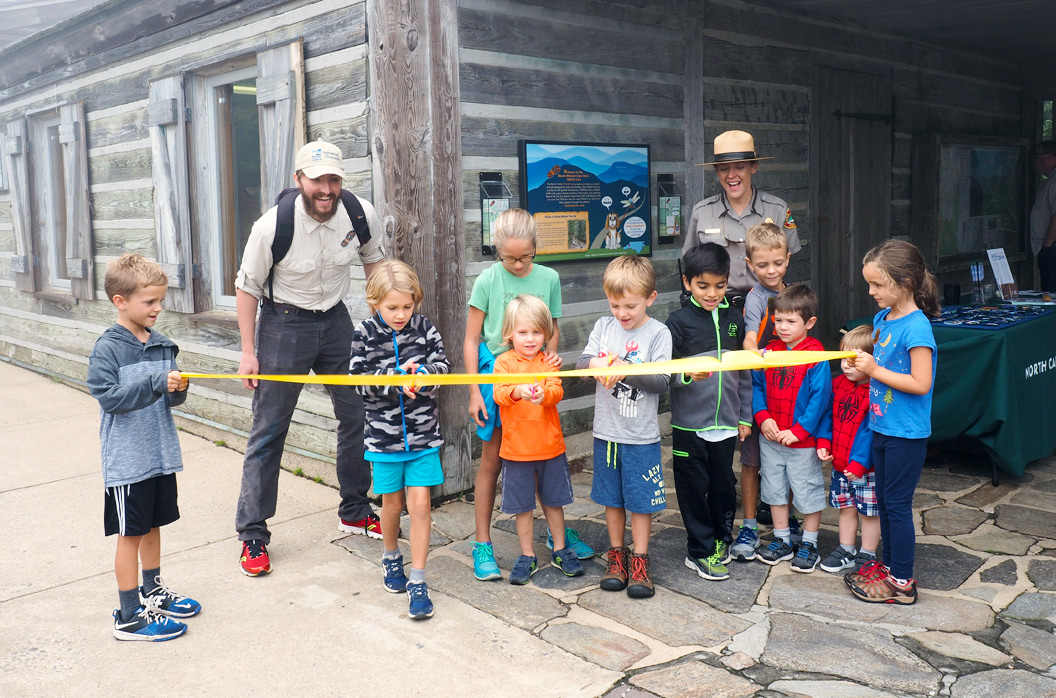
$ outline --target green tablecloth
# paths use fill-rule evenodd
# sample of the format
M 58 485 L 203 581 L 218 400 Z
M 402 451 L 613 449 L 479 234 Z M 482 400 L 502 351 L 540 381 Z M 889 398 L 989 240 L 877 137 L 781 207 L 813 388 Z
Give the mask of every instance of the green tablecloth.
M 1013 475 L 1021 475 L 1027 462 L 1052 455 L 1056 446 L 1056 314 L 1050 314 L 1000 330 L 987 330 L 934 326 L 934 333 L 938 347 L 937 369 L 932 412 L 932 441 L 952 440 L 965 436 L 975 438 L 983 445 L 1000 468 Z

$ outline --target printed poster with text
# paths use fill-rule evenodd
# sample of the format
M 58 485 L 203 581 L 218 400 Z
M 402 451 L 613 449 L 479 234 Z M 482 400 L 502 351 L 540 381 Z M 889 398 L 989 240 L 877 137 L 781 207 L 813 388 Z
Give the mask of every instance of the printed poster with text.
M 521 141 L 521 199 L 535 219 L 539 237 L 538 255 L 543 260 L 581 259 L 599 257 L 611 257 L 630 252 L 645 255 L 651 254 L 651 215 L 649 149 L 647 145 L 620 145 Z

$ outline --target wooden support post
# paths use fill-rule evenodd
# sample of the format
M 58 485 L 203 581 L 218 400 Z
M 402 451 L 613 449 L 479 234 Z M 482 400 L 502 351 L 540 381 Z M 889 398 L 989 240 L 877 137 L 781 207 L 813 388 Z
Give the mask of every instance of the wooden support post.
M 688 224 L 689 212 L 695 204 L 705 197 L 706 186 L 705 181 L 710 172 L 710 168 L 698 166 L 698 163 L 706 162 L 710 151 L 705 140 L 703 122 L 705 118 L 704 109 L 703 79 L 704 63 L 704 40 L 703 33 L 705 25 L 703 17 L 688 17 L 684 25 L 684 73 L 683 71 L 685 143 L 686 219 L 682 226 Z
M 373 161 L 374 203 L 384 223 L 388 246 L 394 256 L 410 264 L 420 277 L 425 297 L 422 311 L 436 325 L 444 338 L 446 353 L 454 371 L 460 370 L 466 319 L 465 246 L 462 222 L 462 173 L 456 0 L 367 0 L 367 16 L 371 95 L 370 148 Z M 459 492 L 472 486 L 471 434 L 467 410 L 468 388 L 451 386 L 440 390 L 440 414 L 445 443 L 441 455 L 446 481 L 435 493 L 441 496 Z

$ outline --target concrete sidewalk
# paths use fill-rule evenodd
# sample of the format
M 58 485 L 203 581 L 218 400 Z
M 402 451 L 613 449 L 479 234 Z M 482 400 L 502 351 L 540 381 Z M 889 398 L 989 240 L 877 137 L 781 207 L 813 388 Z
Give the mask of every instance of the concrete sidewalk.
M 97 404 L 89 395 L 0 361 L 0 530 L 7 540 L 0 578 L 0 696 L 243 695 L 272 696 L 427 695 L 450 696 L 797 696 L 1056 695 L 1056 636 L 1056 458 L 1032 464 L 1024 478 L 991 488 L 986 469 L 954 465 L 926 469 L 917 493 L 919 602 L 911 608 L 864 604 L 848 596 L 841 578 L 819 571 L 806 576 L 756 563 L 734 564 L 729 582 L 702 581 L 681 564 L 686 542 L 669 476 L 668 510 L 657 518 L 651 550 L 657 597 L 639 602 L 597 589 L 601 562 L 587 562 L 588 575 L 570 580 L 547 566 L 525 588 L 471 578 L 472 504 L 455 500 L 436 510 L 428 575 L 437 615 L 424 623 L 406 619 L 406 597 L 383 592 L 379 562 L 381 542 L 336 532 L 336 490 L 283 471 L 278 513 L 272 521 L 274 574 L 252 580 L 240 574 L 233 520 L 241 472 L 241 453 L 182 432 L 185 470 L 179 479 L 182 519 L 163 531 L 163 574 L 172 588 L 197 598 L 205 608 L 184 637 L 165 643 L 122 643 L 113 639 L 111 613 L 117 601 L 113 573 L 114 540 L 103 537 Z M 600 552 L 606 547 L 603 510 L 589 501 L 590 472 L 573 476 L 577 501 L 566 510 L 573 526 Z M 518 553 L 511 519 L 496 516 L 495 545 L 505 577 Z M 821 542 L 823 554 L 836 543 L 834 512 L 827 512 Z M 547 560 L 544 523 L 537 522 L 539 559 Z

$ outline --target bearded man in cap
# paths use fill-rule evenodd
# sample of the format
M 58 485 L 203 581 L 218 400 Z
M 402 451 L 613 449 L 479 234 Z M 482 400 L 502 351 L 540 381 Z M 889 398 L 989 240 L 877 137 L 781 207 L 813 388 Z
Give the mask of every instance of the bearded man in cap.
M 774 195 L 755 189 L 752 184 L 752 177 L 757 171 L 758 161 L 766 159 L 757 156 L 753 137 L 747 132 L 735 130 L 722 133 L 714 139 L 714 161 L 702 165 L 714 165 L 723 192 L 696 203 L 692 210 L 682 255 L 694 247 L 710 242 L 715 242 L 726 248 L 731 260 L 727 299 L 734 306 L 741 307 L 745 297 L 758 280 L 746 263 L 745 240 L 748 229 L 758 223 L 771 222 L 781 226 L 788 243 L 788 252 L 793 255 L 801 249 L 795 222 L 785 201 Z
M 361 260 L 366 276 L 384 256 L 380 221 L 370 202 L 356 198 L 368 228 L 365 235 L 358 235 L 340 194 L 345 172 L 340 148 L 321 140 L 304 145 L 296 155 L 293 179 L 299 191 L 292 208 L 292 237 L 287 252 L 276 264 L 273 259 L 273 243 L 279 223 L 279 205 L 269 209 L 254 223 L 236 279 L 236 306 L 242 351 L 238 374 L 347 374 L 354 328 L 343 299 L 349 293 L 351 264 Z M 236 515 L 236 529 L 242 543 L 241 570 L 250 577 L 267 573 L 273 568 L 265 546 L 271 542 L 266 520 L 275 515 L 280 463 L 288 430 L 303 384 L 243 379 L 244 386 L 253 391 L 253 420 L 244 460 L 241 489 Z M 336 465 L 340 493 L 339 530 L 381 538 L 380 523 L 367 497 L 372 479 L 363 449 L 364 411 L 362 397 L 352 386 L 326 385 L 338 423 Z

